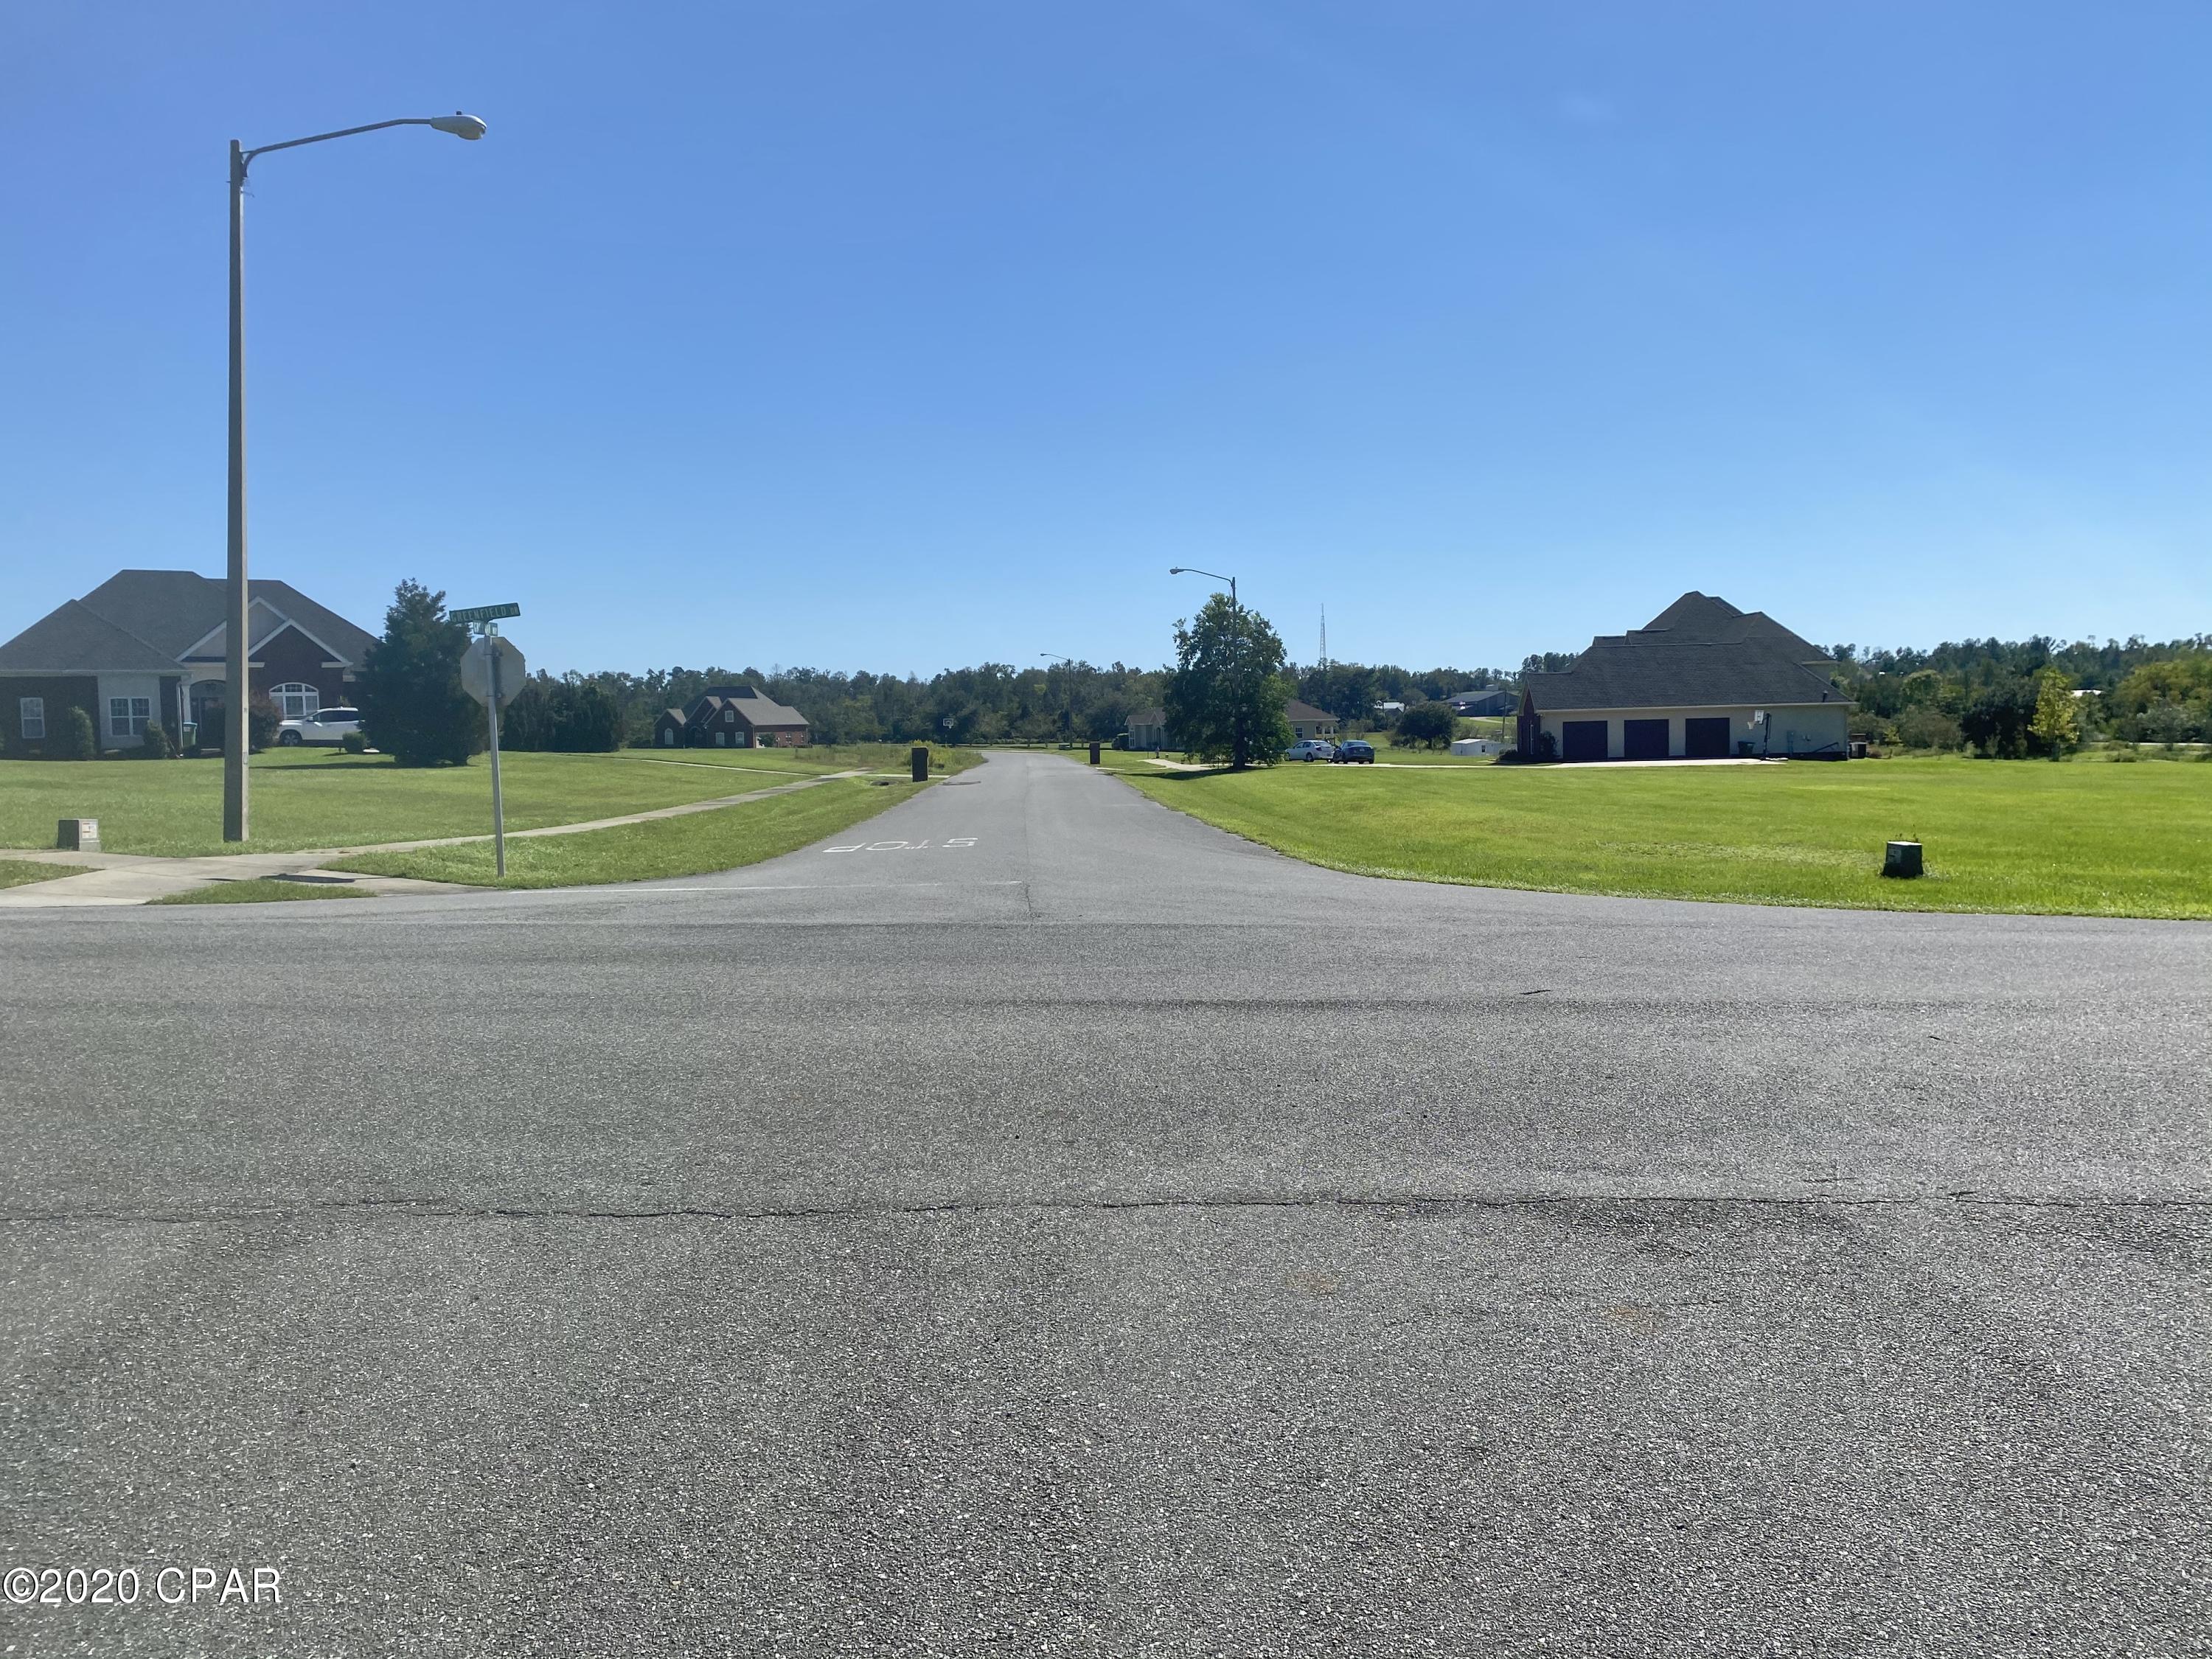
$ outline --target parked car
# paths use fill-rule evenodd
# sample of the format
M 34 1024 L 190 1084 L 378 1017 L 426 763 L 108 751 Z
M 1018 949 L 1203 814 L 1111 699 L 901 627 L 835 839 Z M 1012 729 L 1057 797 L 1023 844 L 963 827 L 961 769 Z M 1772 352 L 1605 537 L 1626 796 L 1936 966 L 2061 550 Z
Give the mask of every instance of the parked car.
M 359 709 L 349 708 L 323 708 L 313 716 L 283 720 L 278 726 L 277 742 L 282 746 L 339 744 L 349 734 L 361 731 L 362 717 Z
M 1289 760 L 1308 762 L 1332 759 L 1336 752 L 1334 744 L 1326 740 L 1316 738 L 1301 740 L 1285 751 L 1285 757 Z
M 1337 745 L 1334 759 L 1338 763 L 1374 763 L 1376 753 L 1370 743 L 1358 739 L 1349 739 Z

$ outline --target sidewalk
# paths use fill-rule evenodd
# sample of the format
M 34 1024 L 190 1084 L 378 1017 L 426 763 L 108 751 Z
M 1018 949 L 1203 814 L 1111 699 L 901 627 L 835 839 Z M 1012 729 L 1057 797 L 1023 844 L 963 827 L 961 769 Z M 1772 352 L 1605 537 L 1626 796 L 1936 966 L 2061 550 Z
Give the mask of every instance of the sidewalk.
M 371 853 L 411 851 L 491 841 L 489 833 L 281 853 L 222 854 L 179 857 L 51 850 L 0 850 L 0 857 L 88 868 L 85 873 L 0 890 L 0 909 L 137 905 L 226 881 L 325 873 L 319 867 L 328 860 Z M 847 771 L 800 779 L 774 787 L 601 819 L 507 832 L 512 840 L 577 834 L 724 808 L 867 774 Z M 331 880 L 347 882 L 367 892 L 448 893 L 483 890 L 408 878 L 331 873 Z

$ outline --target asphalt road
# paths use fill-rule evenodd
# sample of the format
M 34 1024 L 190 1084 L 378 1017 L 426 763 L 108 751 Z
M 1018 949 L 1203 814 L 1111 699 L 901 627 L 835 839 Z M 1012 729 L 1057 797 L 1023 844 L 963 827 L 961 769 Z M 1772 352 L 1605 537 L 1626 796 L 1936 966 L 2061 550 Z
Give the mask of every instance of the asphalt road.
M 0 1565 L 137 1568 L 136 1607 L 0 1607 L 8 1654 L 2197 1654 L 2212 1652 L 2212 927 L 2192 924 L 1759 910 L 1376 883 L 1306 867 L 1210 830 L 1089 769 L 1046 756 L 997 757 L 833 842 L 730 876 L 592 892 L 11 915 L 0 928 Z M 162 1566 L 278 1569 L 281 1603 L 161 1605 Z

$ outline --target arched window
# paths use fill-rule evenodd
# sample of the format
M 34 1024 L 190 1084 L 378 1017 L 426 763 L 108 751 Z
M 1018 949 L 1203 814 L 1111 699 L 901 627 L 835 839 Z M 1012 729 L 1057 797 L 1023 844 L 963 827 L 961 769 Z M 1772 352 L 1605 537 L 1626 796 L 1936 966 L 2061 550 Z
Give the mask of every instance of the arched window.
M 283 719 L 313 719 L 319 711 L 319 691 L 314 685 L 301 683 L 285 683 L 271 688 L 270 695 Z

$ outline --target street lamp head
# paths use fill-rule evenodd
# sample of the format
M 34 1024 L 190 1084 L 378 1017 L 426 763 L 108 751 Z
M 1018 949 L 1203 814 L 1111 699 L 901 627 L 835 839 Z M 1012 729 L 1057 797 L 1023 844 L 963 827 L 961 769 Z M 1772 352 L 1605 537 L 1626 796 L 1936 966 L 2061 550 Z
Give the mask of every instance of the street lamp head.
M 479 118 L 457 112 L 453 115 L 429 118 L 428 124 L 436 130 L 471 141 L 481 139 L 488 131 L 487 124 Z
M 1170 567 L 1167 574 L 1184 574 L 1186 567 Z

